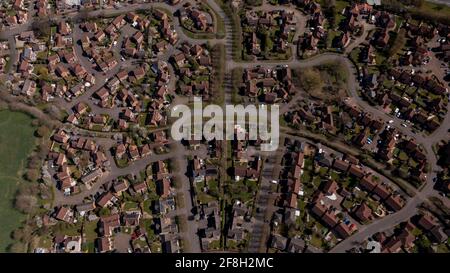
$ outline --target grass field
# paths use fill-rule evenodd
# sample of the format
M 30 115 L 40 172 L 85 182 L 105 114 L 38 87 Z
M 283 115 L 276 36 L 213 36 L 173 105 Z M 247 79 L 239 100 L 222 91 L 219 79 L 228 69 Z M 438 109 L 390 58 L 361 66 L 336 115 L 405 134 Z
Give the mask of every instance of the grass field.
M 0 220 L 0 252 L 5 252 L 7 247 L 12 241 L 10 238 L 11 231 L 18 227 L 25 216 L 13 208 L 13 199 L 19 183 L 22 181 L 21 172 L 26 162 L 27 156 L 31 151 L 35 143 L 35 139 L 33 134 L 35 129 L 31 124 L 32 118 L 23 113 L 7 111 L 0 111 Z

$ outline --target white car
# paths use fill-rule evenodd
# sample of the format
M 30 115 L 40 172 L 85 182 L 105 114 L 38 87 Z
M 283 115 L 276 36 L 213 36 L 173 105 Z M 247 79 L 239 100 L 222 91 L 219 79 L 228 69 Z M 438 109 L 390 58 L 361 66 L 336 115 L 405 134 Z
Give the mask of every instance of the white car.
M 394 121 L 393 120 L 389 120 L 388 123 L 388 124 L 392 124 Z
M 271 180 L 271 183 L 276 184 L 278 184 L 278 181 L 276 180 Z
M 404 123 L 403 123 L 400 125 L 406 128 L 408 127 L 408 125 Z

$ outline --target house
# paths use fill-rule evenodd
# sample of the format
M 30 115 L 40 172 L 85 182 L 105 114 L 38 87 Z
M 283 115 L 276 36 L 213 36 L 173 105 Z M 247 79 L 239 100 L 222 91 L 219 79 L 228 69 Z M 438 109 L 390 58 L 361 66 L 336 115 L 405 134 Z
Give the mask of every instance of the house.
M 383 184 L 379 184 L 374 188 L 373 192 L 380 197 L 380 199 L 384 200 L 388 198 L 391 193 L 390 192 L 386 187 L 387 186 L 381 185 Z
M 55 218 L 58 220 L 63 221 L 69 223 L 73 222 L 72 221 L 73 213 L 69 208 L 63 207 L 59 207 L 56 212 L 55 214 Z
M 64 66 L 62 65 L 57 65 L 57 66 L 55 70 L 56 74 L 63 78 L 67 78 L 70 74 L 69 70 Z
M 74 75 L 75 76 L 80 79 L 86 78 L 85 77 L 88 73 L 86 69 L 81 65 L 79 64 L 77 64 L 72 67 L 72 71 Z
M 103 87 L 101 89 L 96 92 L 95 91 L 95 96 L 99 98 L 100 100 L 104 100 L 108 99 L 109 95 L 110 95 L 107 89 Z
M 86 214 L 86 213 L 95 209 L 96 207 L 95 202 L 88 202 L 76 206 L 76 209 L 78 213 L 82 216 Z
M 387 46 L 389 42 L 390 36 L 388 32 L 389 31 L 383 31 L 379 33 L 378 32 L 378 36 L 376 40 L 376 45 L 382 48 L 386 47 Z
M 385 202 L 386 202 L 387 206 L 391 208 L 392 210 L 397 211 L 401 209 L 405 204 L 405 200 L 399 195 L 392 195 L 388 197 Z
M 67 143 L 69 141 L 70 137 L 64 130 L 60 129 L 59 131 L 52 136 L 53 140 L 60 143 Z
M 153 12 L 153 16 L 154 14 L 155 18 L 161 21 L 166 21 L 168 18 L 167 14 L 164 12 L 158 9 L 154 9 Z
M 322 189 L 323 192 L 328 195 L 332 195 L 335 194 L 338 188 L 338 185 L 336 181 L 332 180 L 328 180 L 324 185 Z
M 113 244 L 113 240 L 109 237 L 102 237 L 96 239 L 96 243 L 97 249 L 99 253 L 103 253 L 112 251 L 114 248 Z
M 214 201 L 207 204 L 202 204 L 199 209 L 200 218 L 198 222 L 198 232 L 201 242 L 201 246 L 203 250 L 208 250 L 210 246 L 210 243 L 216 241 L 220 240 L 220 221 L 219 206 L 217 201 Z
M 298 204 L 298 197 L 297 193 L 292 192 L 288 192 L 286 198 L 284 206 L 286 207 L 293 208 L 297 208 Z
M 143 42 L 144 37 L 142 33 L 143 32 L 137 31 L 131 38 L 135 43 L 140 44 Z
M 109 216 L 103 216 L 100 218 L 99 225 L 99 233 L 103 236 L 108 237 L 112 236 L 114 231 L 118 228 L 120 227 L 120 218 L 119 214 L 113 214 Z
M 72 114 L 68 116 L 66 120 L 68 122 L 72 124 L 76 124 L 75 125 L 79 124 L 78 118 L 77 118 L 75 114 Z
M 131 160 L 133 160 L 133 161 L 138 159 L 139 158 L 139 154 L 138 147 L 135 145 L 129 145 L 128 149 L 128 153 L 129 155 Z
M 334 232 L 336 232 L 340 238 L 344 239 L 348 237 L 352 234 L 352 230 L 350 229 L 348 225 L 342 222 L 335 227 Z
M 90 47 L 91 43 L 90 39 L 88 35 L 84 34 L 81 38 L 81 44 L 83 49 L 85 50 Z
M 117 79 L 122 83 L 124 83 L 128 78 L 128 72 L 125 70 L 120 70 L 116 75 Z
M 77 60 L 75 54 L 71 52 L 66 52 L 63 57 L 64 57 L 64 60 L 69 64 L 74 64 Z
M 186 59 L 185 54 L 184 54 L 181 52 L 173 56 L 173 58 L 175 62 L 179 67 L 183 66 L 185 59 Z
M 109 191 L 100 195 L 96 200 L 97 205 L 103 208 L 108 206 L 112 206 L 114 204 L 115 198 L 113 194 Z
M 417 222 L 418 226 L 423 229 L 427 231 L 431 230 L 433 228 L 438 225 L 436 220 L 430 213 L 427 213 L 420 215 L 419 219 Z
M 118 31 L 119 30 L 126 24 L 125 18 L 125 15 L 123 14 L 121 14 L 112 21 L 112 25 L 114 25 Z
M 22 60 L 19 66 L 18 67 L 18 72 L 23 74 L 30 73 L 32 71 L 33 65 L 31 64 L 26 60 Z
M 335 159 L 333 163 L 333 168 L 334 168 L 338 170 L 343 172 L 347 172 L 347 171 L 349 168 L 349 163 L 343 160 L 337 159 Z
M 47 60 L 49 65 L 53 67 L 57 65 L 56 64 L 60 62 L 60 56 L 59 58 L 58 54 L 52 54 L 54 55 L 50 55 Z
M 139 225 L 139 223 L 141 216 L 141 212 L 139 211 L 127 211 L 123 213 L 122 220 L 124 226 L 130 227 L 134 227 Z
M 85 184 L 91 183 L 103 175 L 103 171 L 100 169 L 94 169 L 96 170 L 92 171 L 81 178 L 81 181 Z
M 398 253 L 402 248 L 407 249 L 411 248 L 414 245 L 415 237 L 410 231 L 404 230 L 397 236 L 395 235 L 388 239 L 387 238 L 387 242 L 383 245 L 382 250 L 383 253 Z
M 138 80 L 142 79 L 145 75 L 145 70 L 141 67 L 138 68 L 132 71 L 133 76 Z
M 83 102 L 79 102 L 79 103 L 75 105 L 73 109 L 74 109 L 74 113 L 75 112 L 80 115 L 81 115 L 87 112 L 88 108 L 89 109 L 87 104 Z
M 94 35 L 94 39 L 99 42 L 102 42 L 106 37 L 106 35 L 104 31 L 101 30 L 97 31 Z
M 368 192 L 372 192 L 377 185 L 377 182 L 374 180 L 372 175 L 367 175 L 363 177 L 360 182 L 360 185 L 362 189 Z
M 277 234 L 273 234 L 275 235 L 272 235 L 270 246 L 278 250 L 283 251 L 285 250 L 287 246 L 288 238 L 282 236 Z
M 180 251 L 180 246 L 179 241 L 174 233 L 162 233 L 160 238 L 161 242 L 162 252 L 165 253 L 179 253 Z
M 319 218 L 320 218 L 324 215 L 327 210 L 327 207 L 319 202 L 316 202 L 312 208 L 312 213 L 318 217 Z
M 120 143 L 122 144 L 120 144 L 116 147 L 115 156 L 120 159 L 121 159 L 126 152 L 126 148 L 124 144 Z
M 60 235 L 56 235 L 54 238 L 54 251 L 57 253 L 81 253 L 81 245 L 82 243 L 81 236 L 72 236 Z
M 132 12 L 128 12 L 126 15 L 126 19 L 131 23 L 132 23 L 136 22 L 139 18 L 139 17 L 136 13 Z
M 135 193 L 138 194 L 142 194 L 146 192 L 147 190 L 147 185 L 145 181 L 144 182 L 136 183 L 132 185 L 132 187 Z
M 122 192 L 126 191 L 129 187 L 128 181 L 124 179 L 119 179 L 121 180 L 116 180 L 113 184 L 113 189 L 116 194 L 120 196 L 122 193 Z
M 58 33 L 64 36 L 69 35 L 71 33 L 71 29 L 69 25 L 64 21 L 60 21 L 58 24 Z
M 448 236 L 444 231 L 442 227 L 438 225 L 435 225 L 430 231 L 430 236 L 434 243 L 442 243 L 448 240 Z
M 26 79 L 26 80 L 22 88 L 22 89 L 21 93 L 28 96 L 28 97 L 32 97 L 35 94 L 36 90 L 36 82 L 32 80 L 28 79 Z
M 170 192 L 170 180 L 167 178 L 162 178 L 164 179 L 157 180 L 156 185 L 157 193 L 163 198 L 165 198 L 169 196 Z
M 355 217 L 361 222 L 363 223 L 366 222 L 373 220 L 373 217 L 371 208 L 366 205 L 366 203 L 363 203 L 357 207 L 354 212 Z
M 63 153 L 59 153 L 59 154 L 56 160 L 55 161 L 55 165 L 58 166 L 62 166 L 66 164 L 67 163 L 67 159 L 65 154 Z
M 122 130 L 126 130 L 128 128 L 128 124 L 125 120 L 121 119 L 119 119 L 118 124 L 118 129 Z
M 365 175 L 365 173 L 363 169 L 359 166 L 354 164 L 352 164 L 349 169 L 349 173 L 355 176 L 360 179 Z
M 326 211 L 324 215 L 323 215 L 321 219 L 323 223 L 327 225 L 330 229 L 331 228 L 335 227 L 338 223 L 339 220 L 337 218 L 333 211 Z
M 124 55 L 129 57 L 133 57 L 135 56 L 137 52 L 136 48 L 128 47 L 126 47 L 126 48 L 122 50 L 122 51 Z
M 290 253 L 302 253 L 305 251 L 306 245 L 305 241 L 301 239 L 297 238 L 291 238 L 287 247 L 286 251 Z

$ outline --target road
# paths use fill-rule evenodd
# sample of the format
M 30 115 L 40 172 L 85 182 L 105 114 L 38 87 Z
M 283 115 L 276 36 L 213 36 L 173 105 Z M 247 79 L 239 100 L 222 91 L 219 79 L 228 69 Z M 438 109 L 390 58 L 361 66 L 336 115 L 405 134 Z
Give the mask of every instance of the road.
M 426 0 L 426 1 L 434 3 L 441 4 L 445 5 L 450 6 L 450 0 Z
M 191 179 L 186 176 L 188 169 L 188 160 L 186 156 L 187 152 L 185 147 L 179 142 L 175 142 L 172 146 L 172 151 L 175 155 L 172 160 L 175 160 L 177 168 L 173 174 L 177 180 L 178 179 L 181 184 L 181 188 L 177 190 L 183 194 L 183 198 L 184 204 L 181 206 L 177 204 L 177 209 L 176 213 L 180 215 L 187 218 L 187 224 L 186 231 L 180 234 L 188 243 L 186 247 L 185 252 L 194 253 L 201 253 L 200 241 L 197 233 L 198 227 L 197 223 L 194 219 L 193 211 L 196 204 L 194 204 L 192 183 Z

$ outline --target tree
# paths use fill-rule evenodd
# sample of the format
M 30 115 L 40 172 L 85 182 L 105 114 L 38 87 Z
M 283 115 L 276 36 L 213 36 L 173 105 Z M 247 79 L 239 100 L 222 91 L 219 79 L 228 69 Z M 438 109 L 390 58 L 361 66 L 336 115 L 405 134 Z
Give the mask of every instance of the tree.
M 321 78 L 320 73 L 316 70 L 312 68 L 308 68 L 298 72 L 298 85 L 306 91 L 312 91 L 320 87 Z
M 11 233 L 11 238 L 16 241 L 21 241 L 26 242 L 30 239 L 32 231 L 30 226 L 29 225 L 25 225 L 24 227 L 16 229 Z
M 331 28 L 335 28 L 336 27 L 336 23 L 337 13 L 335 0 L 325 0 L 324 3 L 324 12 L 329 21 Z
M 86 9 L 82 9 L 84 10 L 79 11 L 77 15 L 74 19 L 75 22 L 83 22 L 87 21 L 90 17 L 90 12 Z M 99 17 L 101 17 L 100 15 Z
M 34 21 L 32 24 L 32 30 L 36 33 L 39 38 L 45 38 L 50 36 L 51 30 L 51 23 L 49 19 L 41 19 L 37 21 Z
M 16 241 L 18 241 L 22 240 L 22 239 L 24 235 L 23 229 L 21 228 L 17 228 L 19 229 L 15 229 L 11 234 L 11 238 Z
M 416 245 L 418 248 L 420 253 L 421 252 L 429 252 L 431 246 L 431 242 L 429 240 L 426 236 L 422 234 L 422 235 L 418 236 L 420 237 L 416 240 Z
M 99 211 L 99 215 L 102 216 L 109 216 L 111 214 L 110 210 L 106 207 L 104 208 L 103 208 Z
M 47 126 L 43 125 L 41 126 L 39 126 L 36 130 L 36 136 L 41 137 L 43 137 L 49 135 L 50 131 L 50 130 Z
M 18 195 L 15 199 L 14 206 L 16 209 L 23 213 L 28 214 L 32 212 L 36 207 L 37 205 L 37 201 L 36 197 L 29 195 Z
M 39 185 L 37 184 L 21 184 L 16 194 L 16 196 L 23 195 L 27 195 L 36 196 L 39 192 Z
M 399 53 L 402 48 L 406 45 L 406 36 L 405 29 L 401 28 L 398 32 L 392 45 L 389 49 L 387 53 L 388 57 L 390 58 L 394 57 L 397 53 Z
M 26 252 L 25 247 L 26 249 L 26 245 L 24 243 L 20 242 L 16 242 L 8 246 L 8 248 L 9 252 L 14 253 L 24 253 Z
M 88 153 L 82 153 L 79 158 L 80 159 L 79 163 L 79 167 L 82 169 L 84 169 L 89 165 L 90 161 L 90 154 Z
M 43 111 L 49 115 L 50 115 L 50 117 L 54 119 L 61 120 L 62 118 L 60 110 L 55 106 L 54 105 L 50 105 L 46 107 L 45 107 Z
M 31 182 L 35 182 L 39 179 L 40 175 L 39 171 L 36 169 L 28 169 L 25 174 L 25 178 L 29 181 Z
M 245 0 L 245 4 L 248 6 L 253 7 L 262 5 L 262 0 Z

